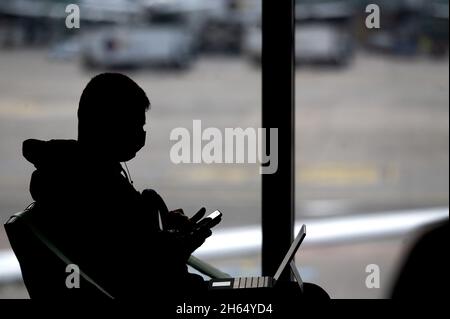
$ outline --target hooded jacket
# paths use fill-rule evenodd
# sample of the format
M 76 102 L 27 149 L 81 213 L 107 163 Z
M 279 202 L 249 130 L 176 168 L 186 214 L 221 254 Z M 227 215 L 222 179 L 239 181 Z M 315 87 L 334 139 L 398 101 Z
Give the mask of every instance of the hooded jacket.
M 109 293 L 116 297 L 146 297 L 154 290 L 161 292 L 172 282 L 181 282 L 187 278 L 186 260 L 182 256 L 176 241 L 168 233 L 160 231 L 155 218 L 156 211 L 129 182 L 122 172 L 121 164 L 106 160 L 84 148 L 76 140 L 58 140 L 42 141 L 30 139 L 23 142 L 23 156 L 37 168 L 31 176 L 30 193 L 39 208 L 34 217 L 36 226 L 67 256 Z

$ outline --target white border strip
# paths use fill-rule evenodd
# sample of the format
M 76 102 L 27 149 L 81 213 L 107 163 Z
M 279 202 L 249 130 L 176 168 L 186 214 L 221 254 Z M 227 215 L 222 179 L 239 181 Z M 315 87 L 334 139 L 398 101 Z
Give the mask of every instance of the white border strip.
M 433 208 L 428 209 L 401 211 L 388 211 L 355 216 L 351 215 L 342 217 L 338 217 L 307 219 L 296 222 L 295 229 L 296 234 L 299 231 L 302 224 L 306 224 L 307 228 L 307 234 L 303 245 L 329 244 L 349 241 L 364 240 L 396 235 L 401 236 L 421 226 L 449 218 L 449 208 Z M 243 254 L 260 251 L 262 239 L 260 227 L 254 226 L 223 230 L 221 231 L 215 231 L 212 237 L 207 240 L 194 254 L 198 257 L 217 257 L 226 254 Z

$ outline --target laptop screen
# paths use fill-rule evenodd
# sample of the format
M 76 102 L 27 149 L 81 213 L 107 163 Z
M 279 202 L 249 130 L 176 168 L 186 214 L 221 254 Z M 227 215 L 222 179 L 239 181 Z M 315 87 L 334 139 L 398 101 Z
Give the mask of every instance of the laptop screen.
M 288 251 L 280 265 L 274 277 L 275 280 L 278 280 L 281 275 L 286 267 L 287 267 L 294 257 L 298 249 L 306 235 L 306 225 L 303 224 L 293 243 L 291 245 Z

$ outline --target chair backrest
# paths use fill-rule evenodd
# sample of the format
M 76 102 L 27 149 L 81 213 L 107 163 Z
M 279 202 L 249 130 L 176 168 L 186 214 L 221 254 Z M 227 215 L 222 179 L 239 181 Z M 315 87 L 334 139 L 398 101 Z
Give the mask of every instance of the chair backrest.
M 99 286 L 89 277 L 80 271 L 80 288 L 69 288 L 66 284 L 66 280 L 70 273 L 66 272 L 67 265 L 71 263 L 69 259 L 50 242 L 35 226 L 33 222 L 34 205 L 30 205 L 27 209 L 10 217 L 4 226 L 11 246 L 18 260 L 21 270 L 24 283 L 31 298 L 37 298 L 41 299 L 46 298 L 97 298 L 102 297 L 113 298 Z

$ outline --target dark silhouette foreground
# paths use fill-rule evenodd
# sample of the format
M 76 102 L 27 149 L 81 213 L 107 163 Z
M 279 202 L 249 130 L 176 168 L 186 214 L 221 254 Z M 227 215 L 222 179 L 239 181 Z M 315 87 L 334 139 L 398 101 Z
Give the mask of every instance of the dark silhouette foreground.
M 188 291 L 198 289 L 202 284 L 201 278 L 188 273 L 186 263 L 188 257 L 212 232 L 208 229 L 201 229 L 193 235 L 189 233 L 194 224 L 204 215 L 204 208 L 191 221 L 179 210 L 166 214 L 164 222 L 167 229 L 160 230 L 158 215 L 160 199 L 155 192 L 148 190 L 141 193 L 136 191 L 120 163 L 132 159 L 145 143 L 145 114 L 150 104 L 145 92 L 132 80 L 122 74 L 106 73 L 94 77 L 85 88 L 80 99 L 78 114 L 78 140 L 53 140 L 49 141 L 27 140 L 23 143 L 23 156 L 36 167 L 31 179 L 30 192 L 36 204 L 31 215 L 34 226 L 85 273 L 95 280 L 103 289 L 116 298 L 140 296 L 147 296 L 154 292 L 162 294 L 176 282 L 178 289 L 166 293 L 184 295 Z M 84 296 L 90 295 L 86 285 L 77 289 L 67 289 L 66 279 L 69 274 L 60 264 L 56 269 L 44 259 L 28 260 L 35 271 L 41 273 L 42 280 L 25 282 L 32 297 L 45 297 Z M 98 293 L 95 288 L 91 290 L 94 295 Z
M 60 140 L 42 141 L 30 139 L 23 142 L 23 156 L 37 168 L 32 175 L 29 191 L 36 205 L 27 213 L 26 223 L 30 223 L 49 241 L 85 274 L 92 278 L 101 289 L 81 277 L 80 288 L 68 288 L 67 262 L 58 257 L 27 228 L 10 226 L 10 241 L 20 262 L 25 283 L 32 298 L 100 297 L 129 298 L 150 298 L 155 303 L 199 296 L 205 300 L 211 297 L 202 278 L 187 271 L 186 262 L 192 252 L 202 244 L 211 233 L 210 226 L 205 227 L 202 218 L 205 213 L 204 207 L 192 218 L 187 218 L 181 210 L 169 212 L 159 195 L 150 189 L 139 193 L 133 186 L 132 182 L 120 163 L 132 159 L 145 143 L 145 114 L 150 104 L 145 92 L 132 80 L 122 74 L 106 73 L 94 77 L 84 90 L 80 100 L 78 112 L 78 140 Z M 306 296 L 328 298 L 327 294 L 319 287 L 305 283 Z M 286 283 L 279 285 L 292 296 L 296 295 L 295 284 Z M 272 298 L 274 293 L 254 291 L 249 295 Z M 246 291 L 240 294 L 247 299 Z M 159 222 L 159 216 L 162 220 L 162 229 Z
M 399 299 L 441 299 L 446 298 L 447 294 L 445 292 L 447 286 L 449 277 L 447 272 L 449 264 L 448 259 L 444 252 L 448 250 L 448 232 L 449 224 L 448 220 L 431 227 L 420 236 L 414 244 L 411 250 L 407 256 L 400 270 L 399 274 L 392 291 L 392 298 Z

